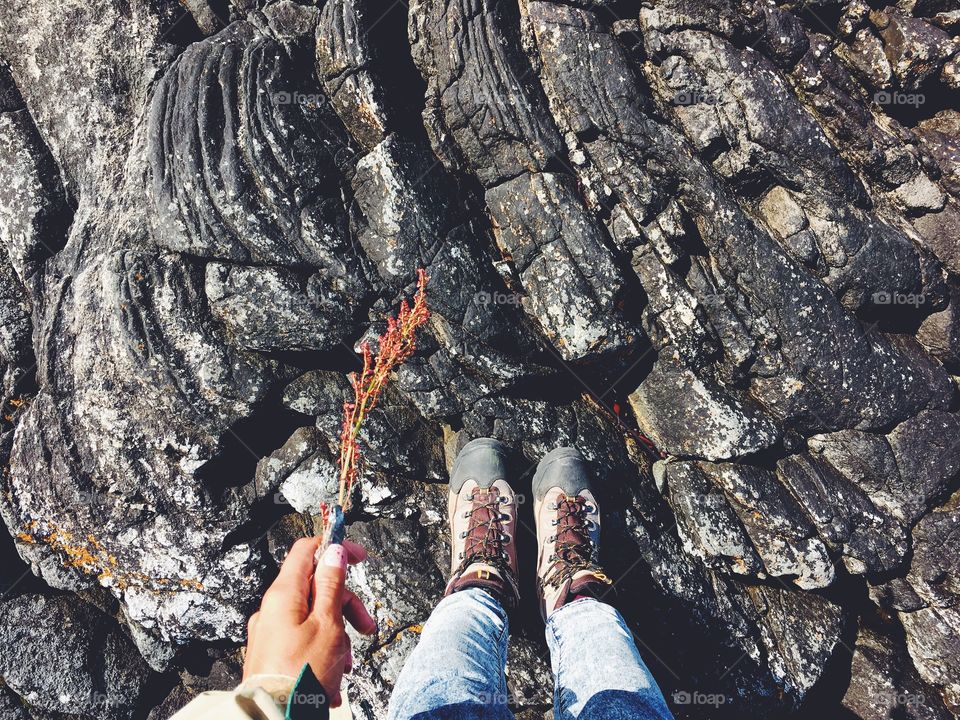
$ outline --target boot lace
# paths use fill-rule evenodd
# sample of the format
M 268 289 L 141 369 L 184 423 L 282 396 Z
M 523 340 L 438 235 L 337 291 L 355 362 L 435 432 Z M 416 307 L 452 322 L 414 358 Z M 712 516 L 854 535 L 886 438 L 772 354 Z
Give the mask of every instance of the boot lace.
M 461 554 L 461 561 L 454 574 L 459 577 L 471 565 L 475 563 L 487 564 L 497 569 L 502 577 L 515 589 L 517 583 L 510 561 L 506 545 L 511 539 L 504 530 L 503 523 L 510 517 L 501 512 L 500 506 L 510 503 L 508 498 L 500 495 L 495 490 L 487 491 L 478 488 L 468 499 L 473 503 L 472 508 L 464 513 L 470 520 L 467 530 L 461 534 L 461 538 L 465 538 L 464 550 Z
M 555 505 L 551 505 L 549 509 L 557 509 L 557 515 L 553 522 L 557 529 L 557 533 L 549 538 L 549 542 L 556 542 L 554 554 L 547 559 L 554 564 L 540 581 L 541 586 L 559 587 L 579 572 L 587 571 L 596 576 L 598 580 L 609 584 L 611 582 L 597 563 L 597 548 L 589 535 L 593 524 L 586 515 L 593 510 L 587 507 L 586 498 L 561 495 Z

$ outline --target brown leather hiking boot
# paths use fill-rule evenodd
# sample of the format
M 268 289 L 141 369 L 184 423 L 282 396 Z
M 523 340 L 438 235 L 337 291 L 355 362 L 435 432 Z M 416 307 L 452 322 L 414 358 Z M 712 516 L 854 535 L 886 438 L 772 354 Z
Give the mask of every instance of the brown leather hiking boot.
M 516 505 L 514 492 L 506 479 L 507 448 L 492 438 L 481 438 L 469 442 L 459 453 L 451 474 L 448 509 L 451 531 L 452 559 L 450 576 L 445 595 L 471 587 L 480 587 L 492 593 L 506 607 L 514 607 L 519 599 L 515 542 L 516 518 Z
M 590 473 L 586 462 L 575 448 L 557 448 L 546 455 L 539 464 L 533 482 L 534 506 L 538 543 L 538 586 L 541 602 L 541 612 L 546 620 L 556 610 L 578 595 L 597 595 L 604 587 L 613 584 L 597 563 L 600 528 L 599 509 L 591 487 Z

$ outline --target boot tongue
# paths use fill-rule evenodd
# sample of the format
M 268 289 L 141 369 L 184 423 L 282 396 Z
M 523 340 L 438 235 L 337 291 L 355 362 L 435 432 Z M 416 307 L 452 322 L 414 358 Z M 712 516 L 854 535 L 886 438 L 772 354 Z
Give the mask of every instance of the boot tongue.
M 590 541 L 584 523 L 578 514 L 582 509 L 582 503 L 573 500 L 563 499 L 558 504 L 561 517 L 557 526 L 556 539 L 556 546 L 563 549 L 559 551 L 561 558 L 568 562 L 589 558 Z M 586 555 L 582 554 L 586 551 Z
M 500 525 L 498 520 L 499 506 L 490 504 L 495 500 L 500 499 L 498 493 L 493 489 L 487 490 L 478 488 L 475 492 L 471 520 L 465 544 L 464 553 L 466 557 L 477 555 L 481 558 L 485 557 L 498 556 L 502 550 L 502 543 L 500 539 Z
M 474 497 L 470 523 L 464 547 L 464 556 L 476 560 L 465 567 L 461 575 L 452 585 L 451 591 L 454 592 L 471 587 L 479 587 L 489 591 L 501 600 L 506 607 L 514 607 L 517 602 L 516 580 L 509 576 L 505 577 L 504 570 L 491 563 L 503 559 L 504 548 L 501 536 L 502 530 L 500 522 L 499 491 L 495 488 L 477 488 L 474 492 Z

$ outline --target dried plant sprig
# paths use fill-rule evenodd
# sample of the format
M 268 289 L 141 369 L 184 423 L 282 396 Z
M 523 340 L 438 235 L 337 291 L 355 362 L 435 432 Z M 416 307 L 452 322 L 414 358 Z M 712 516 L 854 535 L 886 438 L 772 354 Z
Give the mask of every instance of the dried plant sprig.
M 429 319 L 426 297 L 427 274 L 419 268 L 416 294 L 411 305 L 406 299 L 402 302 L 396 318 L 388 318 L 386 331 L 379 337 L 377 352 L 375 358 L 366 341 L 361 346 L 363 368 L 359 375 L 352 372 L 349 378 L 354 391 L 354 399 L 344 403 L 344 419 L 341 431 L 338 462 L 339 478 L 339 490 L 336 508 L 321 505 L 321 518 L 324 528 L 325 541 L 329 542 L 334 518 L 333 510 L 337 510 L 337 519 L 349 509 L 353 488 L 357 479 L 360 453 L 358 438 L 364 420 L 376 406 L 392 372 L 412 355 L 415 349 L 416 331 Z

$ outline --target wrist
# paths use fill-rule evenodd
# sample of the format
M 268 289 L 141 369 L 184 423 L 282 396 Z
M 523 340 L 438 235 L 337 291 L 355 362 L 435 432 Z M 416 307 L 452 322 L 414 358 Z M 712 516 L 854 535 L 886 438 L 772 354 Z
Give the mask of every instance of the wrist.
M 258 673 L 246 678 L 236 689 L 237 696 L 253 698 L 261 693 L 267 693 L 279 707 L 285 708 L 288 699 L 296 684 L 297 678 L 290 675 L 274 673 Z

